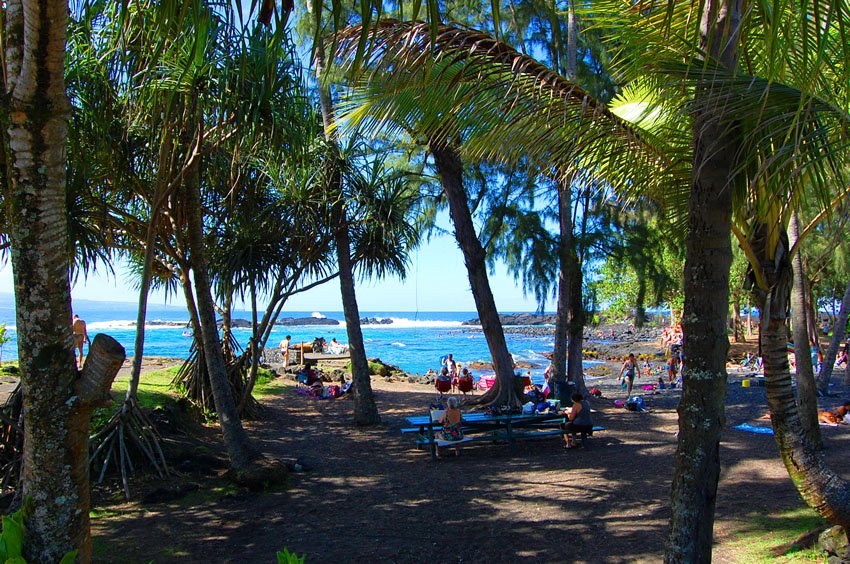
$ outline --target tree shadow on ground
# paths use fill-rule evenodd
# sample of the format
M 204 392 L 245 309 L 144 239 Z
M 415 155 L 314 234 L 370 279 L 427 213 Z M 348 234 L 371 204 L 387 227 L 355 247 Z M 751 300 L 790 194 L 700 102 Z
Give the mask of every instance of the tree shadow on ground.
M 236 489 L 221 495 L 199 495 L 171 504 L 124 504 L 120 514 L 95 522 L 99 542 L 111 562 L 171 561 L 270 562 L 281 547 L 306 555 L 308 562 L 386 562 L 467 561 L 512 562 L 528 557 L 551 561 L 660 562 L 667 525 L 676 436 L 676 413 L 670 408 L 641 414 L 614 408 L 609 402 L 594 400 L 595 419 L 607 429 L 592 438 L 587 448 L 564 451 L 558 438 L 521 442 L 512 450 L 507 445 L 486 443 L 462 449 L 461 456 L 432 461 L 427 450 L 416 450 L 413 437 L 400 434 L 408 416 L 424 415 L 434 395 L 426 392 L 396 391 L 386 385 L 375 393 L 385 424 L 371 428 L 353 428 L 348 400 L 318 401 L 291 393 L 269 398 L 265 420 L 252 424 L 250 431 L 266 453 L 299 459 L 310 471 L 293 475 L 289 489 L 256 493 Z M 776 454 L 772 437 L 725 431 L 722 453 L 723 470 L 718 500 L 718 541 L 730 534 L 724 523 L 749 515 L 802 505 Z

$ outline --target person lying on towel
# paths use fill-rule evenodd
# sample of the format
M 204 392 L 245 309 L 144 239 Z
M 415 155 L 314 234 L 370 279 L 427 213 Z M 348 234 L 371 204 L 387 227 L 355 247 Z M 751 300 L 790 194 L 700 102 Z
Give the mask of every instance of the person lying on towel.
M 823 410 L 818 412 L 818 418 L 820 423 L 835 424 L 842 423 L 850 410 L 850 401 L 846 401 L 840 406 L 833 410 Z

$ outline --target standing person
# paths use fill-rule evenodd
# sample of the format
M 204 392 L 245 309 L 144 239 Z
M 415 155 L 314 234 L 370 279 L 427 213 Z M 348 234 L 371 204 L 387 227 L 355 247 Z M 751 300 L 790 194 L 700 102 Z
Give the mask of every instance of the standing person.
M 627 396 L 631 398 L 631 392 L 637 372 L 637 362 L 634 354 L 630 352 L 629 356 L 624 363 L 618 376 L 618 379 L 623 378 L 627 386 Z
M 676 380 L 678 369 L 678 364 L 676 356 L 670 356 L 667 361 L 666 365 L 669 384 L 674 384 Z
M 289 363 L 290 347 L 291 339 L 291 335 L 286 335 L 286 337 L 280 342 L 279 349 L 283 357 L 283 361 L 284 367 L 287 367 Z
M 447 369 L 449 377 L 454 377 L 457 372 L 457 365 L 453 358 L 453 354 L 448 354 L 447 357 L 445 367 Z
M 87 331 L 86 322 L 77 315 L 73 315 L 73 321 L 72 325 L 74 340 L 74 347 L 77 349 L 79 357 L 77 362 L 78 368 L 82 368 L 83 360 L 83 347 L 86 342 L 91 343 Z

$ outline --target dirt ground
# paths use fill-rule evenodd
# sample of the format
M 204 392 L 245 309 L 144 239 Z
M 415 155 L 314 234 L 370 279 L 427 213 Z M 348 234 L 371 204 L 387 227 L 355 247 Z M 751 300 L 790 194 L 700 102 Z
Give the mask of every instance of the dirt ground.
M 354 428 L 351 423 L 349 400 L 310 400 L 288 388 L 265 401 L 265 419 L 247 424 L 249 434 L 266 454 L 302 464 L 305 471 L 292 473 L 290 487 L 256 493 L 231 486 L 222 476 L 227 463 L 216 427 L 201 429 L 203 443 L 194 435 L 180 435 L 185 423 L 167 415 L 158 418 L 170 432 L 168 442 L 177 476 L 167 481 L 139 476 L 132 485 L 140 500 L 124 503 L 115 483 L 95 488 L 93 522 L 96 562 L 271 562 L 282 547 L 307 556 L 307 562 L 514 562 L 528 557 L 545 561 L 604 562 L 660 562 L 669 514 L 670 487 L 676 442 L 678 390 L 646 395 L 649 411 L 641 414 L 614 407 L 612 400 L 624 396 L 611 375 L 592 383 L 603 386 L 606 398 L 593 400 L 595 422 L 606 427 L 582 449 L 562 450 L 559 438 L 518 443 L 513 451 L 505 444 L 483 443 L 464 448 L 461 455 L 432 462 L 427 452 L 414 449 L 412 436 L 400 434 L 407 416 L 423 415 L 436 395 L 426 386 L 373 379 L 373 388 L 384 423 L 374 428 Z M 747 374 L 732 371 L 721 455 L 723 466 L 717 501 L 715 562 L 737 562 L 734 543 L 737 533 L 752 524 L 752 519 L 804 506 L 779 459 L 773 437 L 728 429 L 743 421 L 767 425 L 757 418 L 767 411 L 763 387 L 741 388 L 740 380 Z M 827 458 L 834 469 L 844 470 L 850 430 L 846 427 L 824 429 Z

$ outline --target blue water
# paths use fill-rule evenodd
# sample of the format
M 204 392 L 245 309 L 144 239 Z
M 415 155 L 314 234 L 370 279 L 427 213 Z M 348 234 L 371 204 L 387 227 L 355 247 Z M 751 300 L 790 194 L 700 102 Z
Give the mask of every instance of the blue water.
M 439 370 L 441 356 L 451 353 L 457 361 L 465 365 L 473 361 L 490 361 L 491 357 L 483 333 L 471 327 L 462 326 L 461 322 L 478 317 L 476 312 L 387 312 L 363 311 L 360 317 L 391 318 L 394 322 L 389 325 L 366 325 L 362 327 L 367 355 L 397 366 L 408 372 L 422 374 L 430 368 Z M 119 341 L 127 350 L 128 356 L 133 354 L 135 331 L 136 305 L 132 303 L 84 301 L 74 301 L 74 312 L 87 322 L 89 334 L 106 333 Z M 187 357 L 192 338 L 183 336 L 184 328 L 147 325 L 145 331 L 145 356 Z M 531 370 L 534 381 L 542 381 L 542 372 L 549 363 L 540 353 L 552 351 L 554 338 L 506 334 L 508 346 L 516 361 L 526 361 L 538 364 Z M 294 342 L 311 342 L 316 337 L 335 338 L 342 343 L 348 342 L 344 323 L 336 326 L 299 326 L 275 327 L 266 346 L 275 347 L 288 333 Z M 17 358 L 14 307 L 12 295 L 0 293 L 0 323 L 5 323 L 12 341 L 3 346 L 2 354 L 4 360 Z M 147 322 L 158 321 L 187 322 L 188 314 L 183 307 L 152 305 L 148 308 Z M 301 317 L 322 316 L 343 321 L 343 312 L 318 312 L 284 311 L 280 317 Z M 234 334 L 243 346 L 247 343 L 251 329 L 235 329 Z M 250 319 L 250 312 L 236 311 L 233 318 Z M 476 371 L 476 377 L 487 372 Z

